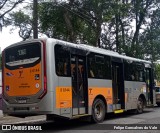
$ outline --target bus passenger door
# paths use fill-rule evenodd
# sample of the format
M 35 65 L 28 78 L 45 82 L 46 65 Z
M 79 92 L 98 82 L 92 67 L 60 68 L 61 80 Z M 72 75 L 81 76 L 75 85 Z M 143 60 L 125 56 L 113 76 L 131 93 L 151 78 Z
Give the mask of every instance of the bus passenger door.
M 155 92 L 153 84 L 154 84 L 152 70 L 151 68 L 146 68 L 146 85 L 147 91 L 146 91 L 147 105 L 154 104 L 156 103 L 154 103 L 155 101 Z
M 120 104 L 121 106 L 121 108 L 117 106 L 116 105 L 116 109 L 125 109 L 125 103 L 124 88 L 124 78 L 123 74 L 124 76 L 123 71 L 123 63 L 119 62 L 117 62 L 113 61 L 112 64 L 112 77 L 113 93 L 113 104 Z
M 73 107 L 72 113 L 73 115 L 86 114 L 87 110 L 86 111 L 87 107 L 87 80 L 86 63 L 86 58 L 85 56 L 75 55 L 71 55 L 71 67 L 72 83 L 72 109 Z

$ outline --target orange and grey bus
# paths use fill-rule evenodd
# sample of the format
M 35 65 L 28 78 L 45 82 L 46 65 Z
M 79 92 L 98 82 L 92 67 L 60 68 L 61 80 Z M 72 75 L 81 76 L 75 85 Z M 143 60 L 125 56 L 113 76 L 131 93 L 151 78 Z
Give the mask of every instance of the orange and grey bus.
M 76 44 L 49 38 L 45 39 L 40 39 L 24 41 L 11 45 L 3 50 L 2 57 L 3 62 L 2 66 L 3 84 L 3 112 L 9 115 L 23 117 L 31 115 L 36 115 L 43 114 L 47 116 L 47 119 L 55 119 L 64 118 L 71 119 L 88 116 L 95 122 L 102 122 L 104 119 L 106 114 L 111 112 L 120 113 L 129 110 L 134 110 L 139 113 L 143 112 L 144 107 L 155 104 L 155 93 L 153 87 L 153 75 L 151 62 L 126 56 L 111 51 L 82 44 Z

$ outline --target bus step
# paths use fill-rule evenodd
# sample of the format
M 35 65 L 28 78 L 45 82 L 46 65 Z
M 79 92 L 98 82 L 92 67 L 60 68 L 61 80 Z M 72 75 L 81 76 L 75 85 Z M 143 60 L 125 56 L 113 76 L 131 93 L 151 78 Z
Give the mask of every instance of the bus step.
M 114 112 L 115 114 L 119 113 L 123 113 L 125 111 L 122 109 L 118 109 L 120 110 L 115 110 Z
M 71 118 L 73 119 L 80 118 L 80 117 L 89 116 L 89 114 L 78 114 L 80 115 L 75 115 Z
M 153 108 L 155 106 L 152 104 L 148 105 L 147 104 L 146 108 Z

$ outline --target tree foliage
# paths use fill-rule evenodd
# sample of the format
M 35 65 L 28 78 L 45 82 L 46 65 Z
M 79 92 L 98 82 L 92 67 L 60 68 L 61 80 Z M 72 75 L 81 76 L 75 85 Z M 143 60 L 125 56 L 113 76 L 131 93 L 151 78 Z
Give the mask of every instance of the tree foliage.
M 119 52 L 124 54 L 130 56 L 138 58 L 151 60 L 154 61 L 158 59 L 160 55 L 159 54 L 160 47 L 159 42 L 160 23 L 159 10 L 160 0 L 100 0 L 78 0 L 58 1 L 56 2 L 46 3 L 39 3 L 38 9 L 39 27 L 39 31 L 48 35 L 48 37 L 51 37 L 76 43 L 84 43 L 95 46 Z M 33 25 L 32 24 L 32 17 L 22 11 L 18 11 L 20 12 L 15 12 L 10 15 L 11 20 L 13 20 L 11 24 L 16 26 L 20 28 L 20 35 L 24 40 L 30 36 Z
M 121 1 L 117 0 L 100 0 L 102 1 L 96 0 L 86 0 L 82 1 L 78 0 L 70 0 L 66 3 L 55 3 L 51 5 L 50 3 L 46 4 L 46 3 L 41 4 L 39 13 L 40 17 L 40 22 L 42 25 L 42 31 L 48 31 L 51 37 L 59 38 L 62 39 L 73 42 L 76 42 L 76 40 L 83 43 L 88 43 L 92 45 L 105 48 L 111 50 L 126 54 L 126 55 L 143 59 L 151 55 L 144 49 L 143 43 L 141 39 L 146 31 L 142 27 L 149 27 L 149 22 L 146 21 L 153 15 L 153 10 L 159 1 L 147 0 L 130 0 L 132 1 L 124 0 Z M 57 32 L 58 36 L 55 36 Z
M 31 17 L 20 10 L 19 11 L 11 13 L 10 14 L 10 20 L 12 20 L 7 23 L 10 25 L 12 25 L 19 28 L 19 36 L 25 40 L 29 38 L 31 34 L 32 30 L 32 19 Z
M 155 64 L 155 77 L 157 81 L 160 81 L 160 64 Z
M 5 16 L 10 12 L 16 7 L 16 6 L 24 1 L 25 0 L 1 0 L 0 3 L 0 30 L 2 30 L 2 27 L 8 22 L 8 18 Z

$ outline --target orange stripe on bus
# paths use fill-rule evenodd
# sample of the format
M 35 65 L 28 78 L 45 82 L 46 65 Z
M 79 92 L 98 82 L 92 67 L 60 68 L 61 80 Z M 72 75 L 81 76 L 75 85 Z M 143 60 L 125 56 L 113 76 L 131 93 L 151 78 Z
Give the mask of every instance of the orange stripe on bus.
M 112 88 L 108 88 L 98 87 L 89 87 L 88 89 L 88 93 L 89 99 L 88 97 L 89 101 L 89 106 L 92 106 L 93 102 L 93 101 L 97 95 L 101 95 L 104 96 L 105 100 L 106 98 L 106 103 L 109 104 L 113 104 L 113 101 Z
M 63 86 L 61 87 L 56 87 L 56 108 L 71 108 L 72 106 L 72 87 L 67 87 Z
M 67 87 L 64 86 L 60 87 L 56 87 L 56 108 L 72 108 L 72 87 Z M 94 87 L 89 87 L 88 89 L 88 93 L 89 99 L 88 97 L 89 102 L 89 106 L 92 106 L 93 100 L 94 100 L 96 96 L 100 95 L 104 96 L 105 100 L 106 98 L 106 103 L 109 104 L 113 104 L 112 88 L 108 88 Z

